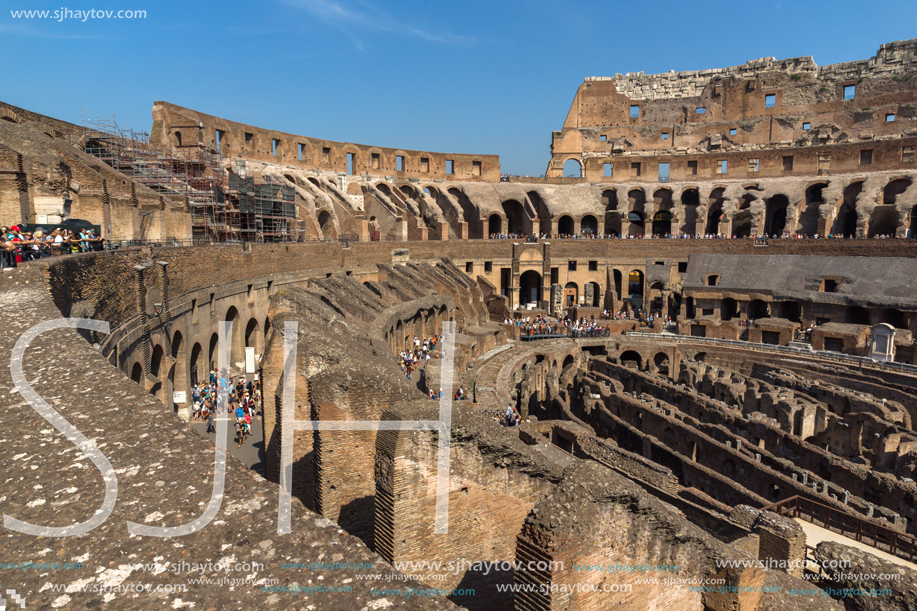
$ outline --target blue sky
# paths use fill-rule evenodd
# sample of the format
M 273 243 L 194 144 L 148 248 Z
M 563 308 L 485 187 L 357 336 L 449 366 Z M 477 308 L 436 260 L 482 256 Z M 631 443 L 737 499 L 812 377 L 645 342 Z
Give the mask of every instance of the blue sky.
M 364 0 L 271 0 L 213 3 L 136 0 L 118 2 L 63 0 L 58 5 L 10 0 L 0 15 L 0 100 L 78 124 L 83 111 L 93 116 L 114 115 L 120 125 L 149 131 L 153 100 L 164 100 L 236 121 L 329 140 L 443 152 L 500 154 L 504 173 L 542 175 L 549 159 L 551 130 L 560 129 L 578 85 L 587 77 L 639 71 L 648 73 L 726 67 L 764 56 L 789 57 L 812 55 L 819 65 L 871 57 L 883 42 L 917 37 L 917 2 L 874 2 L 607 2 L 521 0 L 514 2 L 410 0 L 368 2 Z M 13 19 L 10 10 L 61 10 L 147 10 L 146 19 Z

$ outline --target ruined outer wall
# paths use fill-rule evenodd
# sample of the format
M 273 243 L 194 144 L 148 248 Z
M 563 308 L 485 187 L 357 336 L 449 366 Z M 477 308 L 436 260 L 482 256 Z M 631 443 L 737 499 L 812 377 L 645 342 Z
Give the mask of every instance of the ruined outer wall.
M 783 175 L 782 156 L 794 154 L 787 147 L 820 146 L 810 156 L 816 161 L 816 153 L 854 158 L 859 149 L 874 149 L 873 169 L 893 169 L 904 161 L 892 150 L 914 142 L 898 140 L 903 136 L 913 136 L 917 82 L 912 78 L 917 70 L 917 39 L 884 44 L 871 59 L 817 67 L 811 57 L 785 59 L 763 58 L 730 68 L 649 75 L 641 73 L 587 78 L 578 89 L 562 130 L 553 133 L 552 158 L 546 176 L 561 176 L 564 162 L 570 158 L 586 163 L 586 179 L 602 176 L 602 164 L 615 160 L 615 178 L 631 175 L 632 154 L 673 156 L 673 176 L 684 175 L 688 161 L 697 161 L 696 178 L 715 176 L 714 160 L 731 151 L 745 151 L 745 157 L 760 159 L 759 176 Z M 846 154 L 822 146 L 855 142 L 855 151 Z M 815 167 L 796 162 L 791 172 L 815 173 Z M 831 171 L 847 171 L 837 164 L 839 159 L 831 159 Z M 855 95 L 845 100 L 847 86 L 855 86 Z M 887 147 L 874 140 L 894 139 Z M 886 121 L 887 114 L 895 114 L 895 121 Z M 642 168 L 645 175 L 656 167 Z M 736 167 L 731 159 L 730 172 Z
M 0 102 L 0 119 L 10 120 L 15 122 L 30 121 L 39 123 L 48 130 L 57 133 L 51 133 L 52 137 L 69 136 L 76 138 L 82 137 L 82 127 L 78 125 L 56 119 L 3 102 Z
M 500 176 L 500 163 L 498 155 L 486 155 L 442 153 L 379 147 L 319 139 L 251 126 L 202 113 L 162 101 L 155 101 L 153 109 L 153 127 L 151 131 L 151 141 L 158 145 L 193 146 L 203 145 L 217 151 L 216 134 L 220 133 L 219 152 L 226 158 L 242 157 L 248 159 L 293 166 L 305 169 L 316 169 L 347 172 L 348 154 L 354 154 L 353 174 L 366 174 L 382 176 L 464 180 L 498 181 Z M 446 160 L 453 161 L 453 174 L 447 174 Z M 403 171 L 397 171 L 397 159 L 403 157 Z

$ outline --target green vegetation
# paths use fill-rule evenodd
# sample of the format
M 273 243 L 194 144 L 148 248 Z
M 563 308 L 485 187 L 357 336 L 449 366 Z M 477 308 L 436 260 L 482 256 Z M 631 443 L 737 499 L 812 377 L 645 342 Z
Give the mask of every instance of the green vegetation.
M 801 78 L 801 74 L 792 74 L 790 77 L 791 79 L 795 81 L 799 81 Z

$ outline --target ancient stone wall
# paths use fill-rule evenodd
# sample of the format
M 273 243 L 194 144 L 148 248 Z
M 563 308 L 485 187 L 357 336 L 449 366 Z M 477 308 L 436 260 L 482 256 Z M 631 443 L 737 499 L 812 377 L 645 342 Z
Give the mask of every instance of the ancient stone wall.
M 911 160 L 904 147 L 914 147 L 915 84 L 912 78 L 917 71 L 917 42 L 910 40 L 883 44 L 875 57 L 868 60 L 817 67 L 811 57 L 780 60 L 764 58 L 729 68 L 652 75 L 634 74 L 587 78 L 579 87 L 561 131 L 553 132 L 552 157 L 545 176 L 562 177 L 566 160 L 576 160 L 586 180 L 626 180 L 640 175 L 655 181 L 659 162 L 671 165 L 665 178 L 707 180 L 728 177 L 760 177 L 857 171 L 868 165 L 873 172 L 905 167 Z
M 425 179 L 476 180 L 498 181 L 500 173 L 500 164 L 498 155 L 479 155 L 425 152 L 330 141 L 250 126 L 199 112 L 157 100 L 153 107 L 153 127 L 151 131 L 151 143 L 165 145 L 169 144 L 185 146 L 201 144 L 228 158 L 240 156 L 249 159 L 303 168 L 311 168 L 358 174 Z

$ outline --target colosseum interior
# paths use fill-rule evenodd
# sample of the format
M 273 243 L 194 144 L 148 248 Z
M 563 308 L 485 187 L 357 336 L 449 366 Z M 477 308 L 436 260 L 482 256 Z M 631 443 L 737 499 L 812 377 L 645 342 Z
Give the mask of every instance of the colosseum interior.
M 16 574 L 16 590 L 35 608 L 354 609 L 770 611 L 917 608 L 917 288 L 917 39 L 885 44 L 868 60 L 819 67 L 809 58 L 755 60 L 741 66 L 696 72 L 587 78 L 577 91 L 543 178 L 501 178 L 499 156 L 429 152 L 327 141 L 242 124 L 156 100 L 150 139 L 126 144 L 125 136 L 0 104 L 0 224 L 52 225 L 82 218 L 99 227 L 111 249 L 25 261 L 0 272 L 1 345 L 12 366 L 1 371 L 3 557 L 41 558 L 48 553 L 80 564 L 66 578 L 82 585 L 119 583 L 141 575 L 147 583 L 173 583 L 174 571 L 149 569 L 152 563 L 245 564 L 250 585 L 224 588 L 196 582 L 179 594 L 103 595 L 90 588 L 60 595 L 37 570 Z M 190 389 L 220 364 L 224 352 L 231 375 L 258 373 L 262 390 L 258 469 L 231 453 L 223 472 L 215 466 L 226 445 L 193 425 Z M 399 355 L 436 336 L 431 359 L 406 377 Z M 57 538 L 36 535 L 21 523 L 54 530 L 93 521 L 92 532 Z M 180 536 L 137 534 L 135 526 L 188 529 Z M 282 530 L 284 490 L 292 495 L 287 531 Z M 882 595 L 845 596 L 849 588 L 878 589 Z M 551 329 L 534 332 L 525 322 L 537 316 Z M 506 427 L 508 405 L 519 413 L 520 424 Z M 562 176 L 572 159 L 579 176 Z

